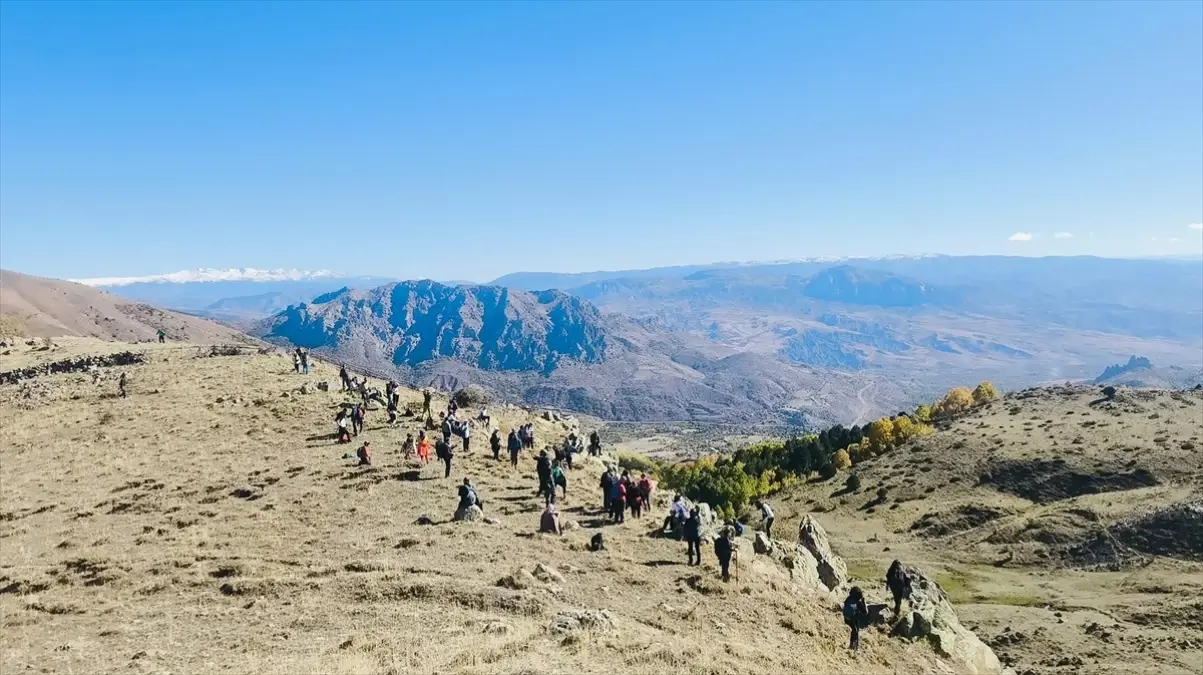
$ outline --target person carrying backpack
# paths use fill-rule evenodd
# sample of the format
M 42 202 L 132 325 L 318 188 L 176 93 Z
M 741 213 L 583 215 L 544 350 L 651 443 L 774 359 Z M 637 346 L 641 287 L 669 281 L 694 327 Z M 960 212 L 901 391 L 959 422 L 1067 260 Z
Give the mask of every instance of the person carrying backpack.
M 371 466 L 371 456 L 370 441 L 365 441 L 365 443 L 357 450 L 356 455 L 359 461 L 358 466 Z
M 612 482 L 610 502 L 611 504 L 613 523 L 620 524 L 625 522 L 626 501 L 627 497 L 626 483 L 621 480 L 615 480 Z
M 562 489 L 564 498 L 566 498 L 567 480 L 565 472 L 559 463 L 555 463 L 551 468 L 552 492 L 554 493 L 555 486 L 558 486 Z
M 611 502 L 612 489 L 615 479 L 609 466 L 607 466 L 600 479 L 600 487 L 603 497 L 603 509 L 608 515 L 613 513 Z
M 354 436 L 358 436 L 362 432 L 364 424 L 364 419 L 365 415 L 362 406 L 357 404 L 352 407 L 351 412 L 352 432 Z
M 511 464 L 513 468 L 517 468 L 519 456 L 523 448 L 523 445 L 515 429 L 511 429 L 507 442 L 507 446 L 509 451 Z
M 554 486 L 551 475 L 551 464 L 546 450 L 540 452 L 538 457 L 536 466 L 538 481 L 538 495 L 546 498 L 549 495 L 554 498 Z
M 483 511 L 483 503 L 480 499 L 475 487 L 471 484 L 470 478 L 465 478 L 458 492 L 460 500 L 456 511 L 462 511 L 475 505 Z
M 853 587 L 843 604 L 842 612 L 845 623 L 849 626 L 851 632 L 849 650 L 859 650 L 859 631 L 864 625 L 868 616 L 868 612 L 863 593 L 859 587 Z
M 895 602 L 894 609 L 894 615 L 896 619 L 900 614 L 901 603 L 904 598 L 909 598 L 910 590 L 910 581 L 908 576 L 899 560 L 894 560 L 887 571 L 886 578 L 886 584 L 890 591 Z

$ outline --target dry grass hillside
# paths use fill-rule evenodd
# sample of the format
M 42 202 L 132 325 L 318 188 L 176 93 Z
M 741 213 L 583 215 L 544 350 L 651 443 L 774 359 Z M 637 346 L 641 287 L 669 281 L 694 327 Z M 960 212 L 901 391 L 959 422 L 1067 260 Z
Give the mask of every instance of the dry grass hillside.
M 1120 390 L 1112 401 L 1101 397 L 1098 386 L 1024 390 L 979 408 L 937 432 L 854 467 L 861 487 L 850 492 L 840 480 L 798 489 L 780 500 L 786 521 L 815 510 L 860 579 L 877 579 L 879 568 L 894 558 L 939 571 L 938 578 L 957 603 L 959 613 L 1018 673 L 1203 673 L 1203 440 L 1203 391 Z
M 156 339 L 158 330 L 163 330 L 169 340 L 199 342 L 246 341 L 245 335 L 214 322 L 156 308 L 124 299 L 82 284 L 27 275 L 0 269 L 0 314 L 6 335 L 11 333 L 31 337 L 83 336 L 134 342 Z
M 534 460 L 525 455 L 517 472 L 488 456 L 484 433 L 476 433 L 472 454 L 459 453 L 450 480 L 437 462 L 422 469 L 399 456 L 401 439 L 418 424 L 411 416 L 390 429 L 381 411 L 370 413 L 363 437 L 373 442 L 375 466 L 361 468 L 343 456 L 357 446 L 331 442 L 332 417 L 346 397 L 336 391 L 300 393 L 302 382 L 337 381 L 333 367 L 319 363 L 308 378 L 295 374 L 284 355 L 210 356 L 193 348 L 139 344 L 149 357 L 144 364 L 108 370 L 100 380 L 73 373 L 40 376 L 36 400 L 22 393 L 29 383 L 0 386 L 2 504 L 0 510 L 0 672 L 176 673 L 734 673 L 958 673 L 925 643 L 908 643 L 871 631 L 855 655 L 845 649 L 847 636 L 833 596 L 793 581 L 785 570 L 741 544 L 741 578 L 726 585 L 718 580 L 712 551 L 704 568 L 686 567 L 683 543 L 648 536 L 664 513 L 602 528 L 596 486 L 600 468 L 595 459 L 572 472 L 564 510 L 575 526 L 561 537 L 536 534 L 541 502 L 534 494 Z M 0 358 L 0 369 L 10 370 L 65 356 L 106 353 L 127 345 L 65 339 L 55 355 L 21 348 Z M 458 484 L 467 475 L 477 484 L 492 522 L 451 522 Z M 530 418 L 518 407 L 489 408 L 504 429 Z M 537 435 L 545 443 L 563 434 L 567 425 L 537 418 Z M 128 399 L 114 396 L 118 370 L 129 374 Z M 603 530 L 609 550 L 590 553 L 585 544 Z M 417 403 L 421 395 L 407 390 L 403 401 Z

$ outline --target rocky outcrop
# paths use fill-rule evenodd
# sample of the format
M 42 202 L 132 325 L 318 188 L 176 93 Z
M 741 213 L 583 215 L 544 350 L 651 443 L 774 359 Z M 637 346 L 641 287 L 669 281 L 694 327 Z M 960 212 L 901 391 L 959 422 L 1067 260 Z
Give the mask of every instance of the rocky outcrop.
M 455 513 L 453 517 L 453 521 L 459 521 L 476 522 L 483 521 L 484 517 L 482 510 L 477 505 L 472 505 L 465 508 L 459 508 Z
M 812 556 L 815 561 L 817 574 L 824 586 L 829 590 L 834 590 L 846 584 L 848 580 L 847 566 L 841 558 L 832 552 L 826 532 L 811 516 L 807 514 L 799 525 L 799 546 Z
M 971 631 L 961 624 L 947 596 L 935 581 L 929 579 L 918 570 L 909 566 L 905 568 L 910 582 L 910 592 L 907 611 L 897 618 L 891 630 L 892 635 L 905 638 L 927 640 L 938 654 L 954 662 L 960 672 L 970 675 L 994 675 L 1002 672 L 1002 667 L 995 653 Z
M 607 339 L 599 311 L 584 300 L 555 291 L 529 293 L 493 286 L 450 286 L 431 281 L 412 281 L 386 285 L 367 291 L 345 290 L 315 299 L 313 303 L 294 305 L 258 325 L 254 332 L 266 338 L 285 341 L 300 347 L 346 353 L 399 365 L 411 366 L 439 359 L 451 359 L 490 371 L 554 371 L 562 362 L 599 363 L 605 358 Z

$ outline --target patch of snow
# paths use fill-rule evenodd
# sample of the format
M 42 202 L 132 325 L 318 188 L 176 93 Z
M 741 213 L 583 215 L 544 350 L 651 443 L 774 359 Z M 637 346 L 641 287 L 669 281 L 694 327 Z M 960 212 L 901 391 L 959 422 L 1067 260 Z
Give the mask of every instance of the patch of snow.
M 106 287 L 123 286 L 139 283 L 185 283 L 235 281 L 266 282 L 277 281 L 295 281 L 334 278 L 342 277 L 342 274 L 327 270 L 232 268 L 226 269 L 202 268 L 195 270 L 187 270 L 164 274 L 128 277 L 110 277 L 83 279 L 72 279 L 73 282 L 96 287 Z

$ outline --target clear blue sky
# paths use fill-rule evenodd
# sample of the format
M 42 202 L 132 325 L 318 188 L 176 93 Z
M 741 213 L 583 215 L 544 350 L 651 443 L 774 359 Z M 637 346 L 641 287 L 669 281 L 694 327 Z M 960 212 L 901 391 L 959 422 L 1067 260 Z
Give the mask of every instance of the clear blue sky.
M 1203 2 L 830 3 L 444 3 L 28 3 L 0 2 L 0 265 L 27 272 L 62 277 L 133 275 L 203 267 L 301 267 L 401 276 L 484 280 L 516 270 L 578 271 L 717 261 L 923 252 L 1134 255 L 1199 252 L 1203 233 L 1188 226 L 1203 220 Z

